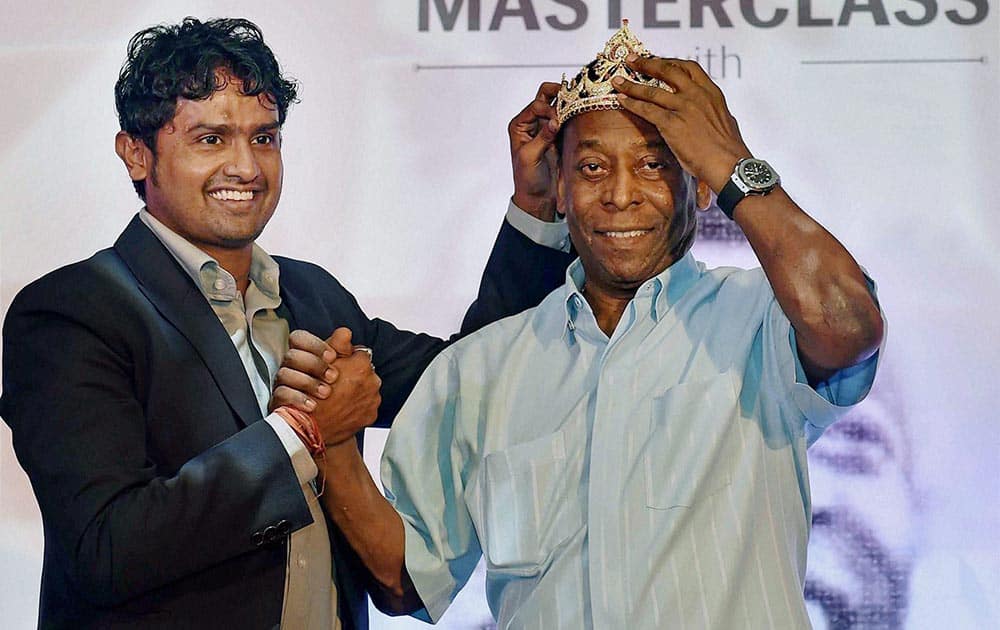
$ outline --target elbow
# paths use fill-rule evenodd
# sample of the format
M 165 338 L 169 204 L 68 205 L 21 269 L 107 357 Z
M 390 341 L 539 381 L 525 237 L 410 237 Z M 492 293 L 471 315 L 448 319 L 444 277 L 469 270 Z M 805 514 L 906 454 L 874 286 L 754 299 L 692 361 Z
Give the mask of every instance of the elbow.
M 424 607 L 422 602 L 405 568 L 397 572 L 393 571 L 390 578 L 378 578 L 376 588 L 369 589 L 372 602 L 380 611 L 388 615 L 395 616 L 410 614 Z
M 874 355 L 882 344 L 885 332 L 884 327 L 884 320 L 877 304 L 866 288 L 864 296 L 853 302 L 848 315 L 844 318 L 846 322 L 842 330 L 838 331 L 843 343 L 842 367 L 849 367 L 857 364 Z
M 77 541 L 76 547 L 71 560 L 70 578 L 79 595 L 87 602 L 97 607 L 116 607 L 142 593 L 145 589 L 142 579 L 153 572 L 147 567 L 143 568 L 124 566 L 120 557 L 126 555 L 123 550 L 118 554 L 113 553 L 114 543 L 104 515 L 97 518 L 86 528 Z
M 370 593 L 373 604 L 383 613 L 390 616 L 399 616 L 411 614 L 421 609 L 423 605 L 419 598 L 415 596 L 411 598 L 402 594 L 374 593 Z
M 824 310 L 820 324 L 813 329 L 821 331 L 815 338 L 819 352 L 815 353 L 818 365 L 831 370 L 839 370 L 859 364 L 874 355 L 882 344 L 885 333 L 884 321 L 877 304 L 867 293 L 861 301 L 848 303 L 845 308 L 834 311 Z
M 407 589 L 401 585 L 397 588 L 381 587 L 370 592 L 372 603 L 382 612 L 391 616 L 398 616 L 410 614 L 423 608 L 423 604 L 412 585 Z

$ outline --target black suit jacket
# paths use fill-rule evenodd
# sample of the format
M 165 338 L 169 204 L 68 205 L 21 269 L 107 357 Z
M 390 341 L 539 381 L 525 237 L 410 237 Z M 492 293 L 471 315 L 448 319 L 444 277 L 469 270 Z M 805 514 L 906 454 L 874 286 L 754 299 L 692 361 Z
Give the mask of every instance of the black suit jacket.
M 40 627 L 197 627 L 272 628 L 280 621 L 285 576 L 287 535 L 312 522 L 286 451 L 263 420 L 243 367 L 227 333 L 200 291 L 156 237 L 135 217 L 112 248 L 50 274 L 23 289 L 7 314 L 3 335 L 3 391 L 0 412 L 12 430 L 15 451 L 32 484 L 41 509 L 45 538 L 39 621 Z M 313 264 L 278 257 L 283 315 L 292 329 L 303 328 L 325 338 L 338 325 L 352 329 L 355 342 L 373 347 L 375 367 L 383 381 L 378 425 L 388 426 L 427 363 L 447 342 L 404 331 L 363 313 L 353 296 L 330 275 Z M 535 245 L 505 223 L 485 272 L 479 296 L 465 318 L 463 333 L 533 305 L 561 282 L 570 256 Z M 349 548 L 331 526 L 343 620 L 348 627 L 367 628 L 362 572 Z

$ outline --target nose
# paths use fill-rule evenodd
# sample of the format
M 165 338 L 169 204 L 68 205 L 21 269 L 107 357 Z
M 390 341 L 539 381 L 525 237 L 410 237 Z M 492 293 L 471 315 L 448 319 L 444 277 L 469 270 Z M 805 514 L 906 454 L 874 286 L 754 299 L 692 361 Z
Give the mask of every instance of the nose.
M 614 170 L 613 174 L 605 180 L 606 184 L 602 201 L 608 211 L 626 211 L 642 202 L 642 196 L 636 174 L 627 168 L 619 168 Z
M 239 181 L 246 182 L 254 181 L 260 173 L 260 167 L 252 147 L 248 140 L 241 140 L 233 143 L 229 158 L 224 168 L 223 173 L 228 177 L 237 178 Z

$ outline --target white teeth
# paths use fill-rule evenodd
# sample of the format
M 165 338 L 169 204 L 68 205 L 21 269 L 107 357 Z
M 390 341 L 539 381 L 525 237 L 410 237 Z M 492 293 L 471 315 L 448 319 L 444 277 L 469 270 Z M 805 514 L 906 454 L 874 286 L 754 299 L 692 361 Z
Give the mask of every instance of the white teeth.
M 646 233 L 646 230 L 634 230 L 632 231 L 618 231 L 606 232 L 605 235 L 614 238 L 628 238 L 640 236 Z
M 254 191 L 241 191 L 224 189 L 222 190 L 212 192 L 208 194 L 216 199 L 221 200 L 246 201 L 254 199 Z

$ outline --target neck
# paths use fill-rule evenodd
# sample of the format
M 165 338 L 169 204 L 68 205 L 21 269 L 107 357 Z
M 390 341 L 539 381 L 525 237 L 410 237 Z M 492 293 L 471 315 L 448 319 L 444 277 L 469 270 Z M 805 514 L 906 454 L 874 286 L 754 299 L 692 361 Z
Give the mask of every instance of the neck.
M 610 338 L 618 324 L 625 309 L 636 293 L 636 288 L 620 290 L 609 290 L 587 282 L 581 291 L 594 312 L 599 328 Z
M 244 296 L 249 285 L 249 276 L 252 258 L 252 242 L 243 247 L 238 249 L 221 248 L 202 245 L 197 246 L 215 259 L 219 265 L 235 278 L 238 289 Z

